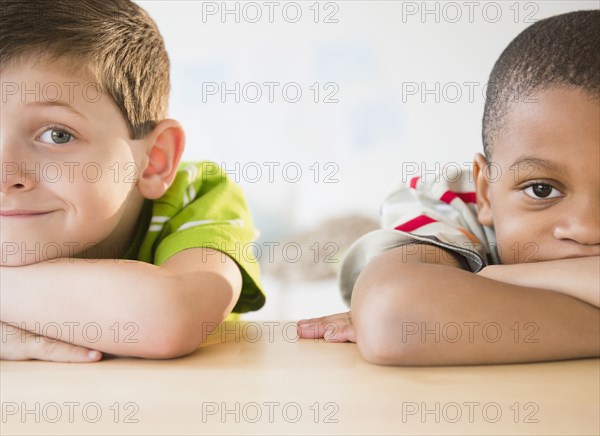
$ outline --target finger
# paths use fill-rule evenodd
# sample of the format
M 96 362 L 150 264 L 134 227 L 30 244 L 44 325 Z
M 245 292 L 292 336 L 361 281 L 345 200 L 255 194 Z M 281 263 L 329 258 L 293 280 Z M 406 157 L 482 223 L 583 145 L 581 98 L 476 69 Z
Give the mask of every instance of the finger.
M 342 325 L 351 324 L 351 312 L 344 312 L 316 318 L 298 320 L 297 329 L 298 336 L 302 338 L 323 338 L 325 330 L 330 326 L 335 330 L 338 330 Z
M 351 312 L 342 312 L 344 313 L 339 313 L 316 318 L 302 319 L 297 322 L 299 326 L 300 325 L 320 323 L 336 320 L 340 319 L 349 318 Z
M 324 334 L 324 329 L 319 329 L 319 323 L 314 323 L 310 324 L 297 324 L 297 333 L 300 338 L 311 339 L 322 338 Z
M 82 363 L 99 361 L 102 357 L 102 353 L 98 351 L 75 345 L 57 340 L 52 340 L 45 337 L 37 336 L 36 338 L 29 341 L 29 358 L 34 359 L 48 361 L 61 362 Z
M 346 324 L 340 326 L 338 330 L 332 327 L 327 328 L 324 333 L 324 339 L 328 342 L 356 342 L 356 340 L 354 332 L 354 328 L 352 324 Z
M 298 335 L 302 338 L 323 338 L 326 331 L 331 332 L 328 334 L 336 334 L 345 326 L 350 324 L 350 317 L 334 319 L 327 317 L 322 321 L 311 324 L 304 324 L 298 325 Z

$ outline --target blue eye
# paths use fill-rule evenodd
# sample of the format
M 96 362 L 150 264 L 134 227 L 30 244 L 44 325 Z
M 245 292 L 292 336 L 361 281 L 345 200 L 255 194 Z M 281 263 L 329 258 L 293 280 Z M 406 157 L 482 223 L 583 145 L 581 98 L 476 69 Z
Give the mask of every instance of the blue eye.
M 561 197 L 563 194 L 557 189 L 548 184 L 544 183 L 533 183 L 522 190 L 528 196 L 535 199 L 544 199 Z
M 63 129 L 55 127 L 52 127 L 43 132 L 40 136 L 40 140 L 43 142 L 55 145 L 59 145 L 66 144 L 70 142 L 74 139 L 73 135 L 72 135 Z

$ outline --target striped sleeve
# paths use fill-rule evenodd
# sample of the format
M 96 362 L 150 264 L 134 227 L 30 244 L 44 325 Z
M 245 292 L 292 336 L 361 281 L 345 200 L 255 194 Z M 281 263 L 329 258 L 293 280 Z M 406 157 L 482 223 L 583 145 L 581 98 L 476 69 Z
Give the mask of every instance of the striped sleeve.
M 381 213 L 381 228 L 363 236 L 352 245 L 344 259 L 340 274 L 340 287 L 345 301 L 349 304 L 354 283 L 362 270 L 370 260 L 386 251 L 403 245 L 419 243 L 434 245 L 445 249 L 459 256 L 463 261 L 464 267 L 476 273 L 489 263 L 499 263 L 495 247 L 495 237 L 493 229 L 481 225 L 477 218 L 476 194 L 474 188 L 473 173 L 468 169 L 456 167 L 443 173 L 426 177 L 415 177 L 402 184 L 389 195 L 382 206 Z

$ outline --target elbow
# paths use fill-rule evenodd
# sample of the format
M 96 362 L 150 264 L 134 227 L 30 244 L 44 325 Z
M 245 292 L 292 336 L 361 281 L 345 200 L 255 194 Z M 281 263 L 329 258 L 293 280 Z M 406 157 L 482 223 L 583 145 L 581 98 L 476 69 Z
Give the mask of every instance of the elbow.
M 198 314 L 190 313 L 188 307 L 182 307 L 180 311 L 180 316 L 174 317 L 163 323 L 154 326 L 154 331 L 149 338 L 150 348 L 146 350 L 145 358 L 160 359 L 171 359 L 185 356 L 191 354 L 199 348 L 216 329 L 223 320 L 223 317 L 212 314 L 204 317 Z
M 365 311 L 359 312 L 359 317 L 353 316 L 356 330 L 357 344 L 358 349 L 362 357 L 369 363 L 388 366 L 393 365 L 403 366 L 414 365 L 419 351 L 416 347 L 412 346 L 407 347 L 408 344 L 404 343 L 395 330 L 399 325 L 398 313 L 393 312 L 388 305 L 373 302 L 372 304 L 368 304 Z
M 194 286 L 190 287 L 176 278 L 160 290 L 154 306 L 161 316 L 153 318 L 148 336 L 151 346 L 146 348 L 144 358 L 171 359 L 191 354 L 201 346 L 223 321 L 234 305 L 237 297 L 230 282 L 220 274 L 205 274 L 204 279 L 204 285 L 201 291 Z
M 378 365 L 403 365 L 402 359 L 397 350 L 394 349 L 394 344 L 390 344 L 380 332 L 372 332 L 360 338 L 357 343 L 360 354 L 367 362 Z
M 165 326 L 151 336 L 149 341 L 150 347 L 144 350 L 144 355 L 139 357 L 154 359 L 172 359 L 185 356 L 194 352 L 203 342 L 201 335 L 190 330 L 186 323 L 174 320 Z
M 171 359 L 186 356 L 197 350 L 207 339 L 223 320 L 223 315 L 218 313 L 218 311 L 192 310 L 189 303 L 183 299 L 178 301 L 171 297 L 162 301 L 160 311 L 162 316 L 155 316 L 149 319 L 146 314 L 145 330 L 142 335 L 144 342 L 138 351 L 137 357 L 152 359 Z
M 365 331 L 357 334 L 357 344 L 360 354 L 367 362 L 378 365 L 389 366 L 420 366 L 436 364 L 428 358 L 433 350 L 428 349 L 429 345 L 422 343 L 410 343 L 402 340 L 402 336 L 396 332 L 390 332 L 389 325 L 386 323 L 385 314 L 381 312 L 379 322 L 374 323 Z M 398 328 L 398 320 L 395 320 L 395 327 Z
M 406 340 L 404 329 L 404 325 L 414 325 L 417 320 L 422 319 L 422 314 L 418 312 L 419 307 L 424 307 L 419 301 L 420 293 L 411 286 L 404 286 L 390 280 L 366 281 L 370 289 L 355 289 L 356 294 L 353 298 L 352 304 L 353 322 L 355 329 L 358 349 L 363 358 L 370 363 L 381 365 L 411 366 L 428 364 L 424 356 L 428 355 L 430 350 L 425 350 L 426 344 L 412 340 Z M 363 282 L 358 281 L 357 287 L 363 286 Z
M 196 335 L 185 329 L 183 321 L 171 320 L 167 322 L 147 322 L 142 324 L 139 331 L 144 333 L 138 342 L 134 352 L 130 353 L 136 357 L 147 359 L 171 359 L 184 356 L 190 354 L 196 350 L 202 341 Z

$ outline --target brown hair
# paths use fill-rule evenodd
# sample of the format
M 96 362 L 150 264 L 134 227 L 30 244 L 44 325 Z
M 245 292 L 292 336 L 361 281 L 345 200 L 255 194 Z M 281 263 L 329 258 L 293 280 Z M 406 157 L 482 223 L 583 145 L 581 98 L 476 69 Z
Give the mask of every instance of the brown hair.
M 47 62 L 66 60 L 75 70 L 86 70 L 95 78 L 104 94 L 108 94 L 119 108 L 126 122 L 132 139 L 142 138 L 154 128 L 157 122 L 166 117 L 169 91 L 169 61 L 162 38 L 155 23 L 143 9 L 129 0 L 24 0 L 0 0 L 0 68 L 16 61 L 31 59 Z

